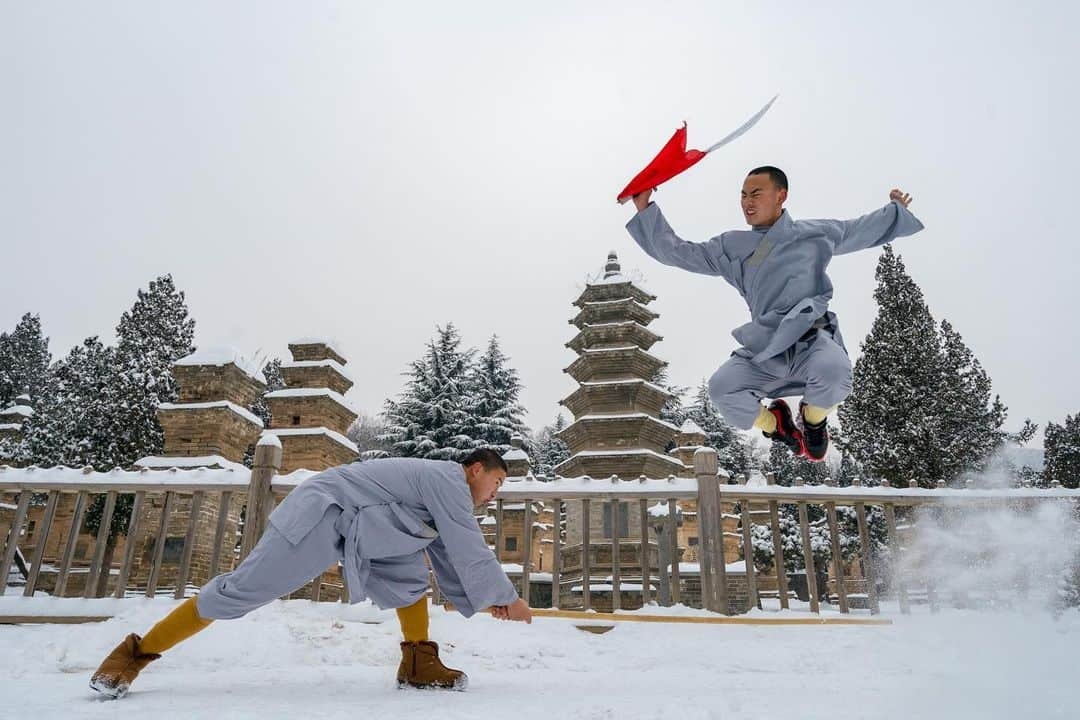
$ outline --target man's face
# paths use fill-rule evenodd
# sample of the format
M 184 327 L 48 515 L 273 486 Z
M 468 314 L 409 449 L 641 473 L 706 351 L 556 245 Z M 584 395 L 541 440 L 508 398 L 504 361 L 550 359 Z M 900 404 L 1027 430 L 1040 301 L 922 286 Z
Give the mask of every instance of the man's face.
M 746 222 L 751 225 L 771 225 L 777 221 L 781 214 L 783 205 L 787 197 L 787 191 L 776 186 L 767 172 L 748 176 L 744 181 L 741 193 L 741 206 Z
M 493 500 L 506 477 L 506 473 L 500 469 L 486 470 L 481 463 L 475 463 L 465 468 L 466 477 L 471 493 L 474 506 L 480 506 L 485 505 Z

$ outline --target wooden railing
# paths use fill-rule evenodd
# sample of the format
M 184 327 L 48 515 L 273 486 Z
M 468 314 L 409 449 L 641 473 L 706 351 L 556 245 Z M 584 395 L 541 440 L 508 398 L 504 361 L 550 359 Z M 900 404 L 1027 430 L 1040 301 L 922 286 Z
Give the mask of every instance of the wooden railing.
M 874 575 L 867 509 L 880 506 L 886 526 L 891 567 L 901 567 L 903 550 L 897 527 L 897 511 L 923 506 L 954 507 L 958 505 L 1010 506 L 1015 509 L 1038 502 L 1057 501 L 1080 504 L 1080 491 L 1056 486 L 1045 489 L 1028 487 L 994 490 L 937 488 L 921 490 L 913 480 L 909 488 L 896 489 L 883 482 L 870 487 L 857 480 L 849 487 L 839 488 L 830 484 L 807 486 L 798 478 L 794 486 L 731 484 L 726 476 L 718 475 L 716 451 L 703 447 L 694 455 L 695 478 L 639 479 L 635 480 L 574 478 L 541 482 L 532 477 L 505 483 L 496 497 L 499 506 L 508 501 L 525 504 L 525 533 L 530 531 L 532 500 L 553 506 L 557 514 L 565 502 L 581 502 L 583 518 L 589 518 L 590 502 L 636 502 L 644 526 L 650 502 L 667 502 L 668 510 L 664 531 L 669 547 L 677 547 L 676 502 L 696 499 L 699 526 L 701 605 L 708 610 L 731 613 L 727 564 L 743 559 L 749 608 L 759 605 L 759 588 L 762 578 L 754 563 L 752 506 L 767 507 L 773 554 L 771 581 L 775 581 L 780 608 L 788 609 L 789 599 L 779 513 L 781 505 L 796 506 L 810 611 L 820 613 L 820 591 L 811 542 L 810 507 L 823 507 L 831 548 L 831 570 L 839 612 L 849 613 L 848 582 L 842 557 L 837 507 L 852 507 L 857 519 L 860 568 L 863 576 L 853 579 L 866 587 L 869 612 L 879 613 L 878 579 Z M 587 520 L 582 525 L 580 582 L 583 608 L 592 608 L 594 573 L 588 562 L 593 542 Z M 738 507 L 741 530 L 741 557 L 724 557 L 722 507 Z M 559 532 L 557 515 L 551 581 L 553 608 L 561 608 L 564 581 L 559 563 L 568 545 Z M 643 602 L 649 603 L 654 574 L 648 562 L 647 533 L 640 534 L 640 585 Z M 668 580 L 672 590 L 671 602 L 679 602 L 680 574 L 677 551 L 656 573 L 656 580 Z M 905 575 L 896 571 L 888 578 L 902 614 L 911 611 Z M 625 563 L 614 562 L 611 568 L 611 600 L 613 609 L 619 609 Z M 522 595 L 529 598 L 532 569 L 526 552 L 521 573 Z M 618 558 L 626 544 L 618 537 L 618 522 L 612 522 L 612 558 Z M 932 610 L 938 606 L 931 578 L 921 578 Z M 501 509 L 496 509 L 496 527 L 501 527 Z M 497 538 L 496 553 L 502 555 L 502 542 Z
M 182 500 L 188 501 L 188 516 L 175 581 L 171 583 L 173 596 L 181 599 L 188 590 L 200 512 L 208 498 L 216 499 L 217 513 L 212 517 L 213 537 L 205 580 L 229 569 L 251 551 L 264 529 L 273 504 L 271 482 L 281 464 L 281 448 L 262 444 L 256 450 L 254 468 L 250 473 L 226 469 L 115 471 L 103 473 L 89 469 L 53 468 L 49 469 L 0 467 L 0 497 L 17 493 L 18 500 L 11 521 L 0 528 L 0 577 L 6 582 L 21 539 L 27 531 L 27 521 L 32 505 L 44 501 L 44 511 L 34 533 L 33 549 L 22 595 L 32 597 L 38 589 L 50 536 L 55 531 L 64 533 L 55 566 L 56 578 L 51 594 L 69 597 L 69 584 L 75 565 L 76 548 L 86 526 L 86 512 L 96 495 L 105 497 L 89 567 L 77 568 L 87 574 L 82 596 L 88 598 L 103 596 L 102 573 L 119 572 L 110 595 L 121 599 L 137 591 L 149 598 L 159 594 L 170 520 Z M 121 495 L 133 495 L 132 509 L 124 537 L 123 554 L 106 567 L 105 558 L 114 512 Z M 134 586 L 130 581 L 146 519 L 153 517 L 160 529 L 155 538 L 145 585 Z M 235 540 L 226 536 L 231 511 L 237 504 L 246 505 L 246 520 L 238 554 L 233 551 Z M 55 516 L 64 496 L 75 496 L 70 522 L 57 530 Z M 309 473 L 296 473 L 279 479 L 279 491 L 286 493 Z M 162 506 L 155 518 L 146 512 L 149 503 L 157 498 Z
M 823 508 L 831 547 L 831 571 L 838 610 L 846 614 L 850 609 L 836 508 L 851 507 L 857 519 L 860 577 L 853 579 L 865 587 L 870 613 L 878 612 L 880 599 L 872 554 L 868 514 L 871 508 L 882 508 L 892 565 L 898 566 L 902 550 L 896 515 L 913 507 L 962 504 L 1019 505 L 1045 501 L 1080 502 L 1080 490 L 1019 488 L 1006 490 L 896 488 L 855 484 L 850 487 L 732 484 L 718 472 L 716 452 L 704 447 L 694 455 L 694 478 L 634 479 L 559 478 L 546 483 L 530 477 L 505 482 L 497 495 L 495 513 L 495 553 L 504 559 L 504 503 L 524 503 L 523 549 L 519 581 L 523 597 L 530 598 L 537 572 L 530 564 L 536 501 L 554 513 L 550 573 L 551 607 L 596 608 L 598 596 L 609 600 L 612 611 L 622 609 L 623 589 L 640 594 L 640 603 L 690 601 L 681 595 L 690 587 L 680 571 L 677 514 L 679 500 L 697 503 L 701 607 L 720 613 L 740 612 L 758 605 L 762 581 L 774 584 L 781 609 L 790 606 L 779 511 L 783 505 L 796 507 L 810 610 L 819 613 L 821 596 L 811 544 L 810 507 Z M 96 473 L 69 469 L 0 468 L 0 498 L 17 493 L 17 503 L 9 527 L 0 526 L 0 578 L 7 580 L 32 503 L 44 500 L 44 510 L 36 532 L 23 595 L 31 598 L 38 589 L 47 543 L 62 495 L 75 495 L 71 526 L 57 558 L 54 595 L 67 595 L 77 541 L 93 496 L 106 497 L 82 596 L 96 597 L 102 573 L 119 572 L 111 594 L 119 599 L 137 592 L 151 597 L 159 593 L 169 520 L 178 502 L 190 500 L 190 514 L 172 593 L 179 599 L 187 592 L 200 507 L 209 497 L 217 500 L 209 576 L 232 568 L 234 562 L 246 556 L 260 537 L 275 502 L 313 472 L 276 475 L 281 463 L 281 447 L 259 444 L 253 471 L 187 470 Z M 636 538 L 622 538 L 618 512 L 611 513 L 611 538 L 593 539 L 589 519 L 597 503 L 630 503 L 642 528 L 660 528 L 660 533 L 639 532 Z M 146 506 L 155 497 L 162 501 L 146 585 L 132 586 L 131 577 Z M 121 494 L 133 494 L 133 506 L 122 557 L 106 568 L 106 543 L 113 513 Z M 766 507 L 773 546 L 772 572 L 765 576 L 755 568 L 753 544 L 754 514 L 764 515 Z M 740 557 L 724 557 L 724 510 L 738 508 Z M 246 520 L 238 554 L 226 536 L 228 507 L 246 503 Z M 565 520 L 563 508 L 577 502 L 581 510 L 580 542 L 568 543 L 561 530 Z M 890 586 L 902 612 L 910 611 L 906 577 L 894 573 Z M 936 600 L 931 581 L 923 583 L 932 608 Z M 746 572 L 729 571 L 728 564 L 743 559 Z M 322 585 L 317 577 L 309 595 L 318 601 Z M 659 544 L 671 549 L 663 558 L 658 551 Z M 612 559 L 601 564 L 602 550 Z

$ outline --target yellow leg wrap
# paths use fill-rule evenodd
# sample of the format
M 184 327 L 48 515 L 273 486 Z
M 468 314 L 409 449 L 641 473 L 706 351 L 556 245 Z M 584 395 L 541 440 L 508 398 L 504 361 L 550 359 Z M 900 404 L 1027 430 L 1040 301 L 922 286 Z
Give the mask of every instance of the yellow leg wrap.
M 429 621 L 428 604 L 428 598 L 424 596 L 411 606 L 396 609 L 404 640 L 408 642 L 419 642 L 428 640 Z
M 825 420 L 828 415 L 836 409 L 836 407 L 826 408 L 822 408 L 810 405 L 805 405 L 802 409 L 803 418 L 808 423 L 812 425 L 818 425 Z
M 159 654 L 164 652 L 202 630 L 213 622 L 199 616 L 196 605 L 196 597 L 188 599 L 155 625 L 142 639 L 139 644 L 140 652 Z
M 777 425 L 775 416 L 762 405 L 758 418 L 754 422 L 753 427 L 757 428 L 767 433 L 775 433 Z

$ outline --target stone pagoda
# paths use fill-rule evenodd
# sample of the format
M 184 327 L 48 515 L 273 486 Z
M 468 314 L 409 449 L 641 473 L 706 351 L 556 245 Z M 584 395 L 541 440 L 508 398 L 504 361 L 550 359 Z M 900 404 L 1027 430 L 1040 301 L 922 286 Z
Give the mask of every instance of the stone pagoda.
M 660 412 L 671 394 L 652 382 L 666 363 L 650 353 L 650 348 L 662 338 L 647 327 L 658 315 L 646 307 L 655 297 L 622 275 L 616 253 L 610 252 L 602 279 L 589 283 L 574 305 L 581 309 L 570 322 L 578 328 L 578 334 L 565 345 L 579 355 L 564 371 L 580 384 L 578 389 L 561 402 L 573 415 L 575 420 L 558 434 L 571 451 L 571 457 L 553 469 L 556 474 L 567 477 L 586 476 L 605 479 L 615 474 L 627 481 L 643 475 L 654 478 L 684 474 L 684 464 L 664 452 L 679 428 L 658 419 Z
M 266 389 L 260 373 L 232 348 L 210 347 L 196 352 L 174 363 L 172 374 L 177 386 L 177 402 L 160 404 L 157 415 L 164 434 L 163 455 L 141 458 L 135 465 L 145 469 L 162 471 L 171 468 L 232 470 L 247 479 L 249 471 L 243 464 L 245 453 L 255 443 L 263 429 L 262 421 L 248 409 Z M 196 589 L 218 573 L 231 569 L 234 545 L 244 499 L 241 493 L 233 493 L 227 508 L 220 509 L 220 493 L 208 492 L 202 499 L 196 516 L 189 585 Z M 137 552 L 134 556 L 129 582 L 136 586 L 146 586 L 151 571 L 153 548 L 161 531 L 161 518 L 164 495 L 149 493 L 143 506 Z M 192 517 L 192 497 L 179 496 L 169 517 L 159 584 L 162 589 L 174 582 L 178 573 L 186 532 Z M 225 529 L 217 567 L 210 567 L 219 510 L 226 514 Z
M 282 473 L 288 473 L 298 469 L 321 470 L 354 461 L 358 453 L 357 446 L 344 435 L 357 415 L 343 396 L 352 387 L 353 382 L 344 367 L 347 361 L 330 342 L 318 339 L 302 339 L 288 343 L 293 361 L 281 363 L 281 372 L 286 388 L 265 394 L 265 400 L 271 414 L 271 425 L 268 431 L 279 437 L 283 447 Z
M 664 451 L 679 429 L 659 418 L 660 411 L 672 394 L 652 381 L 667 363 L 648 352 L 662 338 L 647 327 L 658 315 L 646 307 L 655 297 L 623 275 L 615 252 L 609 255 L 601 278 L 588 284 L 575 303 L 580 312 L 570 321 L 579 332 L 566 346 L 579 355 L 565 370 L 580 386 L 560 403 L 574 415 L 574 421 L 558 433 L 572 453 L 568 459 L 554 468 L 555 474 L 568 477 L 588 476 L 602 482 L 616 476 L 624 481 L 635 481 L 641 476 L 661 478 L 685 473 L 684 463 Z M 640 588 L 640 538 L 650 530 L 641 526 L 640 513 L 627 502 L 592 502 L 588 518 L 583 517 L 581 502 L 566 503 L 566 544 L 562 559 L 566 579 L 581 571 L 583 528 L 587 522 L 590 530 L 590 574 L 598 584 L 613 573 L 614 561 L 611 538 L 616 531 L 620 539 L 618 560 L 622 576 L 631 587 L 635 571 Z M 640 589 L 622 591 L 617 605 L 627 609 L 641 606 Z M 615 603 L 609 592 L 593 598 L 594 609 L 610 609 Z M 651 543 L 649 565 L 656 567 L 656 545 Z

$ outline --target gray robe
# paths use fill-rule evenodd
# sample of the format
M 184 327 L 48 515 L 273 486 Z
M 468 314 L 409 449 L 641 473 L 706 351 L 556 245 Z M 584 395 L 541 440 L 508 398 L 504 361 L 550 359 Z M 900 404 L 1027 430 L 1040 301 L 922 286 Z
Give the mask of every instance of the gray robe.
M 320 522 L 330 527 L 325 531 L 344 543 L 341 552 L 351 603 L 370 598 L 383 608 L 408 606 L 415 602 L 427 587 L 427 567 L 423 559 L 426 551 L 441 591 L 465 617 L 492 606 L 512 604 L 519 596 L 484 539 L 473 513 L 472 499 L 461 464 L 455 462 L 400 458 L 391 458 L 339 466 L 310 477 L 289 494 L 270 516 L 272 530 L 297 547 L 314 531 L 323 532 Z
M 735 329 L 732 334 L 742 347 L 735 354 L 760 364 L 788 350 L 821 316 L 826 316 L 834 329 L 833 338 L 843 347 L 836 316 L 827 309 L 834 289 L 825 271 L 833 256 L 879 246 L 923 229 L 922 223 L 899 203 L 891 202 L 884 207 L 854 220 L 793 220 L 785 210 L 772 227 L 728 231 L 703 243 L 686 242 L 676 235 L 656 204 L 652 203 L 633 217 L 625 227 L 644 252 L 662 263 L 698 273 L 723 277 L 739 291 L 750 309 L 751 321 Z

